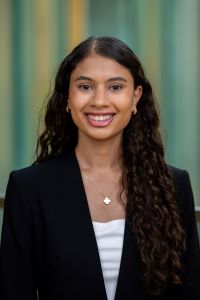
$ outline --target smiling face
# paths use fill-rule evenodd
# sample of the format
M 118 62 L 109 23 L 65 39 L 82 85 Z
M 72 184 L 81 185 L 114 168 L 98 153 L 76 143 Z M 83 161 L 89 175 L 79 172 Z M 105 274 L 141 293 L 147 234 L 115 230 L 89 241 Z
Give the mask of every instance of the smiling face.
M 99 140 L 104 140 L 115 137 L 121 138 L 124 129 L 129 122 L 131 115 L 134 111 L 142 93 L 142 87 L 138 86 L 135 90 L 133 78 L 129 70 L 112 59 L 101 56 L 97 54 L 91 54 L 80 62 L 73 71 L 70 78 L 69 95 L 69 107 L 71 111 L 72 118 L 78 129 L 79 138 L 86 136 L 92 139 Z

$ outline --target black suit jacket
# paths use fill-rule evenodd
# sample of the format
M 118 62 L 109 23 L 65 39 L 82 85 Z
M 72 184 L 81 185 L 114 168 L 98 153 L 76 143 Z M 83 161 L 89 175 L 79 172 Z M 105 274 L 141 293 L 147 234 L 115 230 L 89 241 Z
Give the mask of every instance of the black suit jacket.
M 58 158 L 11 173 L 6 194 L 1 243 L 0 286 L 1 300 L 36 300 L 38 294 L 40 300 L 76 300 L 80 299 L 93 300 L 107 300 L 98 250 L 92 223 L 78 163 L 74 152 L 63 155 Z M 129 224 L 126 220 L 124 239 L 121 262 L 115 300 L 148 299 L 200 299 L 200 254 L 195 220 L 194 205 L 191 187 L 187 172 L 172 168 L 177 188 L 177 200 L 181 209 L 185 226 L 189 239 L 189 244 L 185 259 L 185 284 L 179 289 L 169 289 L 162 296 L 150 297 L 145 294 L 140 278 L 135 238 L 130 229 Z

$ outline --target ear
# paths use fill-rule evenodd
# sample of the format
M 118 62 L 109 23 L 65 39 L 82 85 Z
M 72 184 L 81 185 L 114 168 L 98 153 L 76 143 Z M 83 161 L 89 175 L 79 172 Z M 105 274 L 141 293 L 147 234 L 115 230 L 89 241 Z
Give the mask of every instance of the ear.
M 71 110 L 69 98 L 67 100 L 66 111 L 69 113 Z
M 134 111 L 136 107 L 138 102 L 141 98 L 142 94 L 142 86 L 140 85 L 138 86 L 137 87 L 134 92 L 133 101 L 133 111 Z
M 134 100 L 136 106 L 137 104 L 140 99 L 142 95 L 142 90 L 143 90 L 141 85 L 137 86 L 137 87 L 134 92 Z

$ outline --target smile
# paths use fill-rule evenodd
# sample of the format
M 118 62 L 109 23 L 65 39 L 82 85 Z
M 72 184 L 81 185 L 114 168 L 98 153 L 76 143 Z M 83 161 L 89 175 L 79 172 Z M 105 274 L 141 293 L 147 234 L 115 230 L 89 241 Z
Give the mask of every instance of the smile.
M 92 115 L 88 114 L 87 117 L 92 120 L 99 121 L 104 121 L 109 119 L 113 117 L 113 114 L 103 115 Z
M 86 115 L 85 113 L 87 121 L 91 124 L 89 125 L 91 125 L 95 127 L 104 127 L 110 124 L 112 121 L 115 114 L 114 113 L 104 114 L 93 114 L 87 113 Z

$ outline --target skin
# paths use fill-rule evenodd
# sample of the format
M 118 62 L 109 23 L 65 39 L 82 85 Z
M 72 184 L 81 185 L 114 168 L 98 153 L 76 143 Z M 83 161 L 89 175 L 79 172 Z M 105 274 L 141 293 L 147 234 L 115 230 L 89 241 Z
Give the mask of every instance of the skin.
M 121 144 L 123 131 L 130 119 L 133 111 L 134 112 L 142 93 L 142 86 L 135 88 L 133 78 L 129 70 L 114 60 L 95 54 L 91 54 L 79 63 L 71 74 L 69 92 L 69 106 L 73 120 L 78 128 L 78 144 L 76 148 L 76 153 L 83 177 L 83 181 L 92 220 L 102 222 L 106 222 L 111 220 L 124 218 L 124 209 L 119 201 L 119 196 L 121 189 L 121 168 L 120 159 L 122 148 Z M 113 114 L 110 121 L 100 122 L 91 121 L 88 116 L 103 115 Z M 100 190 L 106 195 L 110 195 L 113 203 L 106 207 L 99 192 Z M 84 175 L 87 175 L 91 182 L 86 181 Z M 122 201 L 126 202 L 125 197 Z

